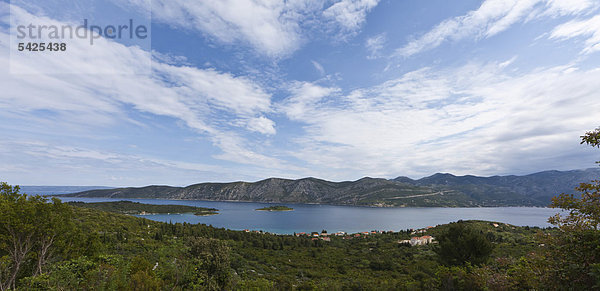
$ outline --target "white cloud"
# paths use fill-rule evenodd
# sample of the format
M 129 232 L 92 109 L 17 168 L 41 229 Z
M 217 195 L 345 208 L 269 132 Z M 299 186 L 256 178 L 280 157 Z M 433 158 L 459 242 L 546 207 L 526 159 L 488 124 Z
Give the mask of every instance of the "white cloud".
M 274 156 L 276 156 L 273 151 L 268 154 L 261 154 L 257 151 L 252 149 L 262 146 L 257 143 L 251 143 L 241 137 L 237 134 L 230 132 L 224 132 L 216 135 L 213 139 L 215 143 L 223 152 L 220 154 L 212 156 L 215 158 L 232 162 L 239 164 L 244 164 L 257 166 L 263 168 L 262 172 L 278 173 L 277 176 L 281 176 L 281 170 L 284 170 L 289 176 L 289 173 L 308 173 L 309 171 L 305 168 L 294 165 Z
M 339 23 L 344 31 L 349 32 L 356 32 L 362 25 L 365 22 L 367 13 L 378 4 L 379 0 L 342 0 L 327 8 L 323 13 L 326 18 L 331 19 Z
M 365 46 L 369 53 L 370 54 L 366 57 L 369 59 L 374 59 L 380 57 L 380 52 L 383 48 L 386 41 L 386 35 L 387 34 L 383 33 L 375 36 L 371 37 L 366 40 Z
M 480 39 L 484 38 L 488 38 L 506 30 L 513 25 L 522 22 L 530 20 L 536 17 L 557 17 L 567 15 L 575 15 L 587 12 L 595 5 L 592 1 L 580 0 L 574 2 L 557 0 L 485 0 L 478 9 L 471 11 L 464 15 L 447 19 L 443 21 L 432 29 L 421 36 L 411 41 L 401 48 L 397 49 L 396 54 L 400 56 L 407 57 L 439 46 L 446 41 L 456 41 L 468 38 Z
M 316 61 L 312 60 L 311 61 L 311 62 L 314 67 L 319 73 L 321 76 L 325 75 L 325 71 L 322 65 Z
M 541 13 L 555 17 L 590 12 L 593 8 L 598 6 L 598 3 L 595 3 L 594 0 L 549 0 L 546 4 L 546 9 Z
M 153 16 L 158 20 L 184 28 L 198 29 L 224 43 L 232 43 L 236 41 L 242 41 L 250 44 L 262 53 L 272 56 L 285 55 L 295 50 L 301 43 L 300 29 L 296 20 L 287 18 L 285 3 L 281 1 L 226 0 L 222 1 L 210 1 L 158 0 L 153 2 Z
M 336 88 L 327 88 L 307 82 L 296 82 L 289 89 L 291 96 L 279 104 L 279 111 L 283 112 L 290 118 L 296 120 L 303 120 L 309 117 L 306 115 L 311 113 L 308 111 L 314 109 L 322 100 L 322 99 L 340 91 Z
M 245 43 L 255 48 L 259 53 L 270 57 L 279 58 L 288 56 L 300 47 L 307 38 L 311 30 L 327 26 L 331 29 L 338 29 L 348 33 L 356 32 L 364 24 L 367 13 L 377 4 L 378 0 L 339 0 L 324 10 L 325 4 L 329 2 L 324 0 L 294 0 L 290 1 L 276 0 L 230 0 L 208 1 L 166 0 L 154 0 L 152 4 L 152 13 L 155 20 L 184 29 L 197 30 L 222 43 L 230 44 Z M 147 9 L 140 0 L 119 0 Z
M 271 95 L 249 79 L 214 70 L 163 62 L 155 58 L 152 67 L 152 72 L 147 74 L 143 65 L 151 61 L 151 53 L 135 47 L 128 47 L 121 44 L 103 39 L 96 40 L 93 49 L 94 55 L 90 55 L 90 45 L 84 40 L 69 41 L 68 54 L 27 54 L 19 58 L 9 58 L 9 34 L 0 31 L 0 64 L 7 69 L 10 63 L 12 72 L 27 70 L 33 75 L 11 74 L 6 70 L 0 71 L 0 85 L 3 89 L 0 99 L 1 116 L 24 120 L 31 119 L 50 126 L 58 120 L 65 124 L 71 123 L 73 127 L 93 128 L 115 126 L 121 122 L 138 122 L 131 119 L 132 111 L 173 118 L 182 122 L 188 127 L 212 140 L 216 146 L 223 145 L 220 139 L 230 131 L 228 119 L 237 120 L 240 128 L 269 135 L 275 133 L 274 122 L 264 116 L 271 111 Z M 56 21 L 35 16 L 15 6 L 11 17 L 19 23 L 47 23 Z M 50 71 L 59 72 L 88 72 L 91 68 L 99 74 L 37 74 Z M 40 111 L 53 113 L 48 117 L 37 116 Z M 236 138 L 238 149 L 243 143 L 243 138 Z M 250 158 L 239 162 L 254 163 Z M 245 130 L 240 130 L 235 135 L 243 135 Z M 225 153 L 231 148 L 221 148 Z M 247 155 L 253 155 L 246 149 Z M 231 141 L 226 146 L 232 147 Z
M 512 63 L 519 57 L 515 56 L 511 58 L 503 62 L 502 61 L 499 65 L 498 64 L 499 68 L 503 69 L 508 66 L 512 64 Z
M 275 123 L 271 120 L 263 116 L 259 116 L 261 117 L 250 119 L 247 124 L 247 128 L 252 131 L 258 132 L 264 134 L 270 135 L 274 135 L 276 132 L 275 127 Z
M 600 50 L 600 15 L 595 15 L 595 16 L 582 20 L 575 20 L 559 25 L 551 32 L 550 37 L 552 39 L 564 40 L 574 38 L 585 38 L 585 46 L 582 52 L 585 53 L 592 53 Z
M 506 75 L 501 64 L 493 63 L 488 65 L 470 64 L 459 68 L 439 71 L 427 68 L 408 73 L 401 77 L 371 88 L 356 90 L 344 95 L 337 94 L 335 88 L 325 88 L 310 83 L 298 86 L 286 102 L 288 118 L 304 123 L 305 135 L 297 139 L 298 148 L 289 153 L 319 169 L 328 169 L 327 177 L 347 177 L 355 173 L 368 173 L 375 176 L 409 175 L 420 176 L 442 171 L 458 174 L 473 174 L 526 173 L 553 167 L 560 169 L 576 168 L 584 161 L 576 150 L 579 135 L 586 130 L 597 127 L 597 117 L 590 113 L 600 111 L 600 82 L 600 70 L 571 70 L 567 67 L 557 67 L 515 76 Z M 333 102 L 326 102 L 332 98 L 338 98 Z
M 180 28 L 200 31 L 220 42 L 229 44 L 240 43 L 246 43 L 253 47 L 261 54 L 276 58 L 287 57 L 303 44 L 312 29 L 321 29 L 325 25 L 332 29 L 340 29 L 348 33 L 357 31 L 365 21 L 366 14 L 377 4 L 378 0 L 340 0 L 324 10 L 324 6 L 329 1 L 321 0 L 294 0 L 290 1 L 276 0 L 231 0 L 209 1 L 165 0 L 152 1 L 152 11 L 154 19 Z M 123 1 L 147 9 L 139 0 L 118 0 Z

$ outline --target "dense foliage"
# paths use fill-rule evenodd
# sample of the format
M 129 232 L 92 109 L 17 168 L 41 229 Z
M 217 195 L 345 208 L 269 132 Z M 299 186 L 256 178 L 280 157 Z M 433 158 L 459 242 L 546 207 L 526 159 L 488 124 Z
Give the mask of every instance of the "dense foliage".
M 163 223 L 135 217 L 64 204 L 56 200 L 49 203 L 42 198 L 18 194 L 18 189 L 5 185 L 2 192 L 2 208 L 15 210 L 2 217 L 3 224 L 0 273 L 4 289 L 11 288 L 23 289 L 88 290 L 93 289 L 118 290 L 259 289 L 407 289 L 429 289 L 442 287 L 457 270 L 441 265 L 434 245 L 409 247 L 397 242 L 412 236 L 409 230 L 397 232 L 354 236 L 329 236 L 331 241 L 315 240 L 307 236 L 275 235 L 263 233 L 233 231 L 201 225 Z M 501 223 L 497 228 L 488 222 L 469 221 L 459 223 L 482 234 L 497 246 L 491 254 L 492 258 L 513 261 L 538 247 L 533 238 L 542 229 L 513 227 Z M 5 228 L 15 225 L 24 232 L 22 236 L 32 238 L 29 252 L 13 257 L 8 245 L 12 242 Z M 56 216 L 55 221 L 70 222 L 70 226 L 50 222 L 41 229 L 34 226 L 42 219 L 26 209 L 31 206 L 44 207 Z M 448 232 L 449 226 L 443 225 L 427 230 L 427 234 L 436 237 Z M 38 263 L 44 244 L 48 252 L 39 270 Z M 54 234 L 54 243 L 49 246 L 45 242 L 49 234 Z M 14 275 L 14 281 L 4 275 Z M 61 213 L 49 210 L 60 208 Z
M 72 208 L 53 198 L 49 204 L 46 198 L 38 196 L 29 196 L 19 193 L 19 186 L 13 187 L 3 182 L 0 186 L 0 290 L 17 287 L 18 279 L 24 276 L 39 276 L 43 274 L 50 263 L 56 259 L 65 259 L 90 254 L 85 245 L 86 241 L 82 236 L 81 230 L 76 227 L 72 219 Z
M 448 226 L 447 230 L 437 237 L 439 244 L 435 251 L 439 256 L 441 261 L 448 265 L 481 264 L 487 260 L 493 249 L 493 244 L 488 240 L 483 231 L 479 231 L 469 227 L 463 223 L 452 223 Z

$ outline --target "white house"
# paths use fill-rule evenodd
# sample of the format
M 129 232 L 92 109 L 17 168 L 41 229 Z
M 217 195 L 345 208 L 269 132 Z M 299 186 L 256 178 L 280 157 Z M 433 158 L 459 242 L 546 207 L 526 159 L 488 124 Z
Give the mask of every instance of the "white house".
M 434 238 L 432 236 L 426 235 L 428 236 L 416 237 L 412 237 L 410 241 L 409 242 L 411 246 L 422 245 L 428 244 L 433 242 Z

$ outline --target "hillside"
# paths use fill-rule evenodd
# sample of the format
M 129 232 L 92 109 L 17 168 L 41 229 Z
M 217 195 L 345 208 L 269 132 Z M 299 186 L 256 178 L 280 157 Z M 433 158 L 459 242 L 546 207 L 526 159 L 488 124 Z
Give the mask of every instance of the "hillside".
M 341 236 L 331 235 L 317 239 L 308 236 L 276 235 L 260 232 L 231 231 L 200 224 L 164 223 L 95 209 L 72 206 L 65 209 L 73 218 L 68 228 L 62 228 L 57 234 L 57 243 L 51 246 L 52 254 L 45 266 L 43 275 L 35 275 L 35 265 L 26 264 L 17 277 L 16 290 L 396 290 L 445 290 L 441 284 L 453 277 L 440 270 L 451 270 L 438 262 L 438 257 L 434 251 L 436 244 L 411 247 L 397 243 L 412 237 L 410 230 Z M 508 272 L 506 265 L 517 271 L 506 278 L 516 282 L 523 269 L 519 264 L 527 254 L 540 249 L 534 238 L 542 229 L 507 225 L 498 222 L 499 227 L 494 227 L 493 222 L 467 221 L 461 222 L 485 234 L 495 247 L 487 264 L 475 269 L 477 289 L 500 285 L 490 279 Z M 426 234 L 438 237 L 447 230 L 450 223 L 427 230 Z M 498 272 L 490 274 L 484 272 L 488 266 Z M 36 255 L 34 248 L 30 255 Z
M 488 199 L 494 197 L 500 197 L 504 195 L 515 197 L 523 196 L 546 204 L 550 203 L 550 199 L 554 196 L 563 193 L 572 193 L 574 188 L 582 182 L 587 182 L 600 177 L 600 167 L 583 170 L 559 171 L 547 171 L 521 176 L 509 175 L 511 176 L 503 176 L 481 177 L 469 175 L 463 176 L 455 176 L 451 174 L 436 174 L 431 176 L 416 180 L 405 177 L 399 177 L 392 180 L 417 186 L 421 186 L 430 187 L 436 189 L 452 189 L 464 193 L 473 198 Z
M 437 174 L 417 180 L 401 177 L 391 180 L 376 178 L 363 178 L 356 181 L 334 182 L 313 178 L 305 178 L 296 180 L 271 178 L 256 182 L 204 183 L 184 187 L 154 186 L 91 190 L 65 195 L 71 197 L 149 198 L 166 199 L 237 201 L 248 201 L 282 203 L 308 203 L 389 207 L 421 206 L 426 207 L 534 206 L 547 206 L 550 202 L 550 198 L 563 192 L 569 192 L 581 182 L 585 182 L 600 176 L 600 169 L 567 171 L 547 171 L 524 176 L 498 176 L 488 177 L 466 176 L 456 176 L 449 174 Z

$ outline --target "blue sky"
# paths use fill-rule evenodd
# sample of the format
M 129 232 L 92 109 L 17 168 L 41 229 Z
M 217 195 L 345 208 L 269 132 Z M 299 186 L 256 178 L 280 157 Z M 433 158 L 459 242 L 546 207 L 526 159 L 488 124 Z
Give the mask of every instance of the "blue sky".
M 253 1 L 249 0 L 193 1 L 181 0 L 17 0 L 0 2 L 0 132 L 0 180 L 23 185 L 85 185 L 136 186 L 152 184 L 186 185 L 208 181 L 254 181 L 270 177 L 297 178 L 309 176 L 338 181 L 353 180 L 366 176 L 390 178 L 402 175 L 417 178 L 438 172 L 481 175 L 523 174 L 552 169 L 564 170 L 594 167 L 597 152 L 579 144 L 579 135 L 600 125 L 600 2 L 591 0 L 382 1 L 372 0 Z M 119 13 L 137 18 L 151 14 L 151 47 L 130 41 L 101 39 L 92 47 L 74 41 L 65 54 L 15 54 L 12 41 L 15 23 L 80 23 L 86 16 L 101 24 L 114 21 Z M 14 68 L 27 70 L 27 74 L 15 73 Z

